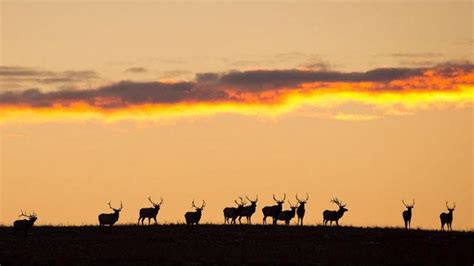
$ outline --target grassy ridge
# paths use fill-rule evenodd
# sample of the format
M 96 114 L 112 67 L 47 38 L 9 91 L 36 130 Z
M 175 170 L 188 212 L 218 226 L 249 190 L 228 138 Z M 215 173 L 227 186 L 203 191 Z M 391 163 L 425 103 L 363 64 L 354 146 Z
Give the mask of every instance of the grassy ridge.
M 327 265 L 337 264 L 352 265 L 389 265 L 412 264 L 437 265 L 473 265 L 474 232 L 447 232 L 385 228 L 332 227 L 308 226 L 303 227 L 267 226 L 256 225 L 250 226 L 201 225 L 197 227 L 188 227 L 184 225 L 164 225 L 140 227 L 128 225 L 110 228 L 100 228 L 96 226 L 71 226 L 66 227 L 44 226 L 34 227 L 26 238 L 19 234 L 14 236 L 10 227 L 0 227 L 0 262 L 2 266 L 12 264 L 75 265 L 91 265 L 110 264 L 121 265 L 172 264 L 188 265 L 259 264 L 304 264 Z

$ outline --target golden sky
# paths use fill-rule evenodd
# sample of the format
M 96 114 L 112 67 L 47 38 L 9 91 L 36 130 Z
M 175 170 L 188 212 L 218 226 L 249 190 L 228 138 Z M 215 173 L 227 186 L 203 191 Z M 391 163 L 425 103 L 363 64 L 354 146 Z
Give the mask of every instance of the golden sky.
M 139 208 L 148 205 L 146 198 L 163 196 L 165 203 L 159 217 L 159 221 L 182 222 L 184 212 L 190 209 L 192 199 L 207 201 L 203 222 L 222 222 L 222 208 L 232 205 L 237 196 L 258 194 L 260 199 L 254 221 L 261 221 L 261 207 L 272 203 L 272 193 L 286 193 L 294 201 L 294 193 L 309 193 L 307 223 L 320 223 L 322 210 L 334 208 L 328 200 L 336 195 L 348 204 L 349 212 L 340 220 L 344 224 L 361 225 L 402 226 L 402 200 L 416 199 L 413 227 L 439 228 L 439 213 L 446 210 L 445 201 L 456 202 L 454 228 L 473 229 L 473 147 L 472 140 L 474 81 L 474 68 L 472 64 L 472 5 L 470 1 L 452 3 L 448 1 L 390 2 L 228 2 L 82 2 L 3 1 L 0 5 L 0 49 L 0 223 L 9 224 L 23 210 L 36 210 L 41 224 L 95 224 L 99 213 L 107 210 L 106 202 L 125 203 L 120 222 L 136 222 Z

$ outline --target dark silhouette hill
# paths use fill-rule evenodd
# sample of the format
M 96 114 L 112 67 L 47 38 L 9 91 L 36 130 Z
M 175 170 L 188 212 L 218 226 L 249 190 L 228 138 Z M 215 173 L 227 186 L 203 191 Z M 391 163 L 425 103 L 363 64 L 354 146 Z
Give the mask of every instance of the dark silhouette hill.
M 175 225 L 154 225 L 147 227 L 117 225 L 111 228 L 94 226 L 69 227 L 38 226 L 31 229 L 26 238 L 22 235 L 14 235 L 11 227 L 0 227 L 0 265 L 105 265 L 109 264 L 120 265 L 222 265 L 261 264 L 367 265 L 473 265 L 474 232 L 449 232 L 384 228 L 331 227 L 309 226 L 213 225 L 205 224 L 197 226 Z

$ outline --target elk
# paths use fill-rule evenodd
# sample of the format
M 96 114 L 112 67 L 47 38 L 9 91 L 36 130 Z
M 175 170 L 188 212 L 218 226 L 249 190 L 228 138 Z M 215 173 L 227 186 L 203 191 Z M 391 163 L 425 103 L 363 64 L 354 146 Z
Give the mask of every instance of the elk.
M 120 212 L 123 208 L 123 205 L 121 201 L 120 208 L 117 209 L 112 207 L 111 205 L 111 201 L 109 201 L 108 205 L 110 209 L 111 209 L 115 212 L 111 213 L 103 213 L 98 216 L 99 224 L 101 226 L 108 225 L 111 227 L 118 221 Z
M 415 200 L 413 198 L 413 201 L 411 205 L 406 204 L 402 199 L 402 203 L 405 205 L 406 209 L 402 214 L 404 220 L 405 228 L 408 229 L 410 228 L 411 224 L 412 212 L 412 208 L 413 208 L 415 204 Z
M 139 224 L 140 226 L 140 221 L 143 226 L 145 218 L 149 219 L 148 220 L 148 224 L 150 224 L 150 220 L 153 219 L 154 219 L 156 225 L 157 223 L 156 216 L 157 216 L 161 206 L 163 203 L 163 199 L 161 196 L 160 201 L 158 204 L 154 202 L 153 201 L 150 195 L 148 198 L 153 207 L 149 208 L 141 208 L 139 212 L 138 226 Z
M 225 224 L 230 223 L 235 224 L 236 222 L 236 220 L 243 208 L 246 203 L 245 202 L 242 197 L 239 197 L 240 201 L 240 203 L 236 200 L 233 201 L 236 203 L 237 207 L 228 207 L 224 208 L 223 212 L 225 220 Z
M 272 217 L 273 221 L 273 225 L 277 223 L 277 218 L 279 214 L 282 210 L 282 206 L 286 198 L 286 194 L 285 193 L 283 199 L 280 200 L 276 198 L 274 194 L 273 195 L 273 199 L 276 203 L 276 205 L 271 206 L 267 206 L 263 208 L 262 209 L 263 217 L 263 224 L 266 224 L 266 219 L 268 216 Z
M 37 220 L 37 216 L 34 212 L 29 215 L 25 214 L 22 210 L 21 213 L 19 216 L 20 217 L 25 217 L 28 219 L 23 219 L 14 221 L 13 226 L 13 230 L 15 235 L 17 231 L 23 231 L 25 235 L 26 236 L 28 232 L 33 226 L 36 220 Z
M 241 219 L 242 217 L 246 217 L 247 223 L 250 224 L 251 224 L 251 217 L 255 212 L 258 199 L 258 195 L 257 194 L 254 201 L 246 196 L 247 200 L 249 200 L 250 204 L 249 206 L 243 206 L 239 214 L 239 223 L 241 223 Z
M 446 202 L 446 206 L 448 210 L 448 212 L 446 213 L 441 213 L 440 216 L 441 225 L 441 229 L 444 230 L 444 225 L 447 224 L 447 227 L 449 231 L 452 231 L 452 224 L 453 216 L 453 212 L 456 206 L 456 204 L 454 203 L 452 208 L 450 208 L 447 201 Z
M 196 206 L 193 199 L 192 203 L 192 207 L 196 209 L 195 210 L 194 212 L 186 212 L 185 215 L 186 224 L 189 225 L 194 225 L 192 224 L 198 225 L 199 222 L 201 218 L 202 212 L 206 204 L 204 200 L 203 201 L 202 205 L 199 207 Z
M 326 210 L 323 212 L 323 224 L 326 225 L 328 221 L 332 226 L 332 222 L 335 221 L 336 225 L 339 226 L 338 221 L 348 209 L 344 208 L 346 207 L 346 204 L 344 204 L 339 200 L 336 198 L 335 198 L 330 201 L 334 203 L 339 206 L 339 210 L 336 211 Z
M 298 217 L 298 221 L 297 223 L 302 226 L 303 225 L 303 221 L 305 213 L 305 205 L 309 199 L 309 196 L 307 192 L 306 194 L 306 198 L 303 200 L 299 199 L 298 194 L 295 195 L 296 199 L 299 204 L 299 205 L 296 212 Z
M 288 201 L 290 205 L 290 210 L 286 210 L 282 211 L 278 214 L 277 220 L 284 221 L 287 226 L 290 224 L 291 219 L 293 219 L 294 218 L 296 213 L 297 205 L 291 205 L 293 204 L 289 201 Z

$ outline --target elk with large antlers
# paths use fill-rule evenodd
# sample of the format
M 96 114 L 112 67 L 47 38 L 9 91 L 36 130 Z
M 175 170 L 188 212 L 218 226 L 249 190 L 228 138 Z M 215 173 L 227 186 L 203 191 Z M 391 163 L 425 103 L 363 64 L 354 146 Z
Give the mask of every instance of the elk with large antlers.
M 332 224 L 332 222 L 335 221 L 336 225 L 339 226 L 338 221 L 348 209 L 344 208 L 346 207 L 346 204 L 344 204 L 339 200 L 336 198 L 335 198 L 330 201 L 334 203 L 340 208 L 336 211 L 326 210 L 323 212 L 323 223 L 325 226 L 329 222 L 331 226 Z
M 194 225 L 192 224 L 198 225 L 202 215 L 202 211 L 204 208 L 206 204 L 204 200 L 203 201 L 202 205 L 199 207 L 196 206 L 193 199 L 192 203 L 192 207 L 196 209 L 195 210 L 194 212 L 186 212 L 185 215 L 186 224 L 189 225 Z
M 303 225 L 303 221 L 305 213 L 305 205 L 309 199 L 309 196 L 307 192 L 306 194 L 306 198 L 303 200 L 299 199 L 298 194 L 295 195 L 296 199 L 299 204 L 299 205 L 296 212 L 298 217 L 298 224 L 302 226 Z
M 246 217 L 247 223 L 250 224 L 251 224 L 251 217 L 255 212 L 258 199 L 258 195 L 257 194 L 254 201 L 246 196 L 247 200 L 251 201 L 249 206 L 243 206 L 239 214 L 239 223 L 241 223 L 241 219 L 242 217 Z
M 140 226 L 140 221 L 143 226 L 145 218 L 149 219 L 148 220 L 148 224 L 150 224 L 150 220 L 153 219 L 154 219 L 155 224 L 157 224 L 156 216 L 157 216 L 162 204 L 163 204 L 163 199 L 161 196 L 160 201 L 159 203 L 154 203 L 150 195 L 148 198 L 153 207 L 149 208 L 141 208 L 139 212 L 138 226 L 139 224 Z
M 276 205 L 271 206 L 267 206 L 263 208 L 262 207 L 263 219 L 263 224 L 266 224 L 266 218 L 268 217 L 272 217 L 273 221 L 273 225 L 277 223 L 277 219 L 279 214 L 282 210 L 282 206 L 286 198 L 286 194 L 285 193 L 283 199 L 277 199 L 273 193 L 273 199 L 276 203 Z
M 453 208 L 449 207 L 447 200 L 446 202 L 446 206 L 448 210 L 448 212 L 446 213 L 441 213 L 440 216 L 441 225 L 441 229 L 444 230 L 444 225 L 447 224 L 447 227 L 449 231 L 452 231 L 452 224 L 453 216 L 453 212 L 456 206 L 455 202 L 452 207 Z
M 239 196 L 240 202 L 239 201 L 235 200 L 233 201 L 236 203 L 237 207 L 228 207 L 224 208 L 223 212 L 225 220 L 225 224 L 230 223 L 235 224 L 236 222 L 236 220 L 243 208 L 246 203 L 241 196 L 240 198 Z
M 36 220 L 37 220 L 37 216 L 34 212 L 28 215 L 22 212 L 21 210 L 21 215 L 20 213 L 19 217 L 25 217 L 28 219 L 23 219 L 14 221 L 13 226 L 14 233 L 15 235 L 17 231 L 23 231 L 25 235 L 26 236 L 28 232 L 33 226 Z
M 404 220 L 405 228 L 408 229 L 410 228 L 411 224 L 412 212 L 412 208 L 413 208 L 415 204 L 415 200 L 413 198 L 413 201 L 411 205 L 406 204 L 402 199 L 402 203 L 405 205 L 406 209 L 402 214 Z
M 290 210 L 286 210 L 282 211 L 278 214 L 277 220 L 284 221 L 287 226 L 289 225 L 291 220 L 295 217 L 297 206 L 298 205 L 292 205 L 292 204 L 289 200 L 288 202 L 290 205 Z
M 111 209 L 115 212 L 111 213 L 103 213 L 98 216 L 100 226 L 107 225 L 112 226 L 118 221 L 120 212 L 123 208 L 123 205 L 121 201 L 120 208 L 117 209 L 112 207 L 111 205 L 111 201 L 109 201 L 108 205 L 110 209 Z

